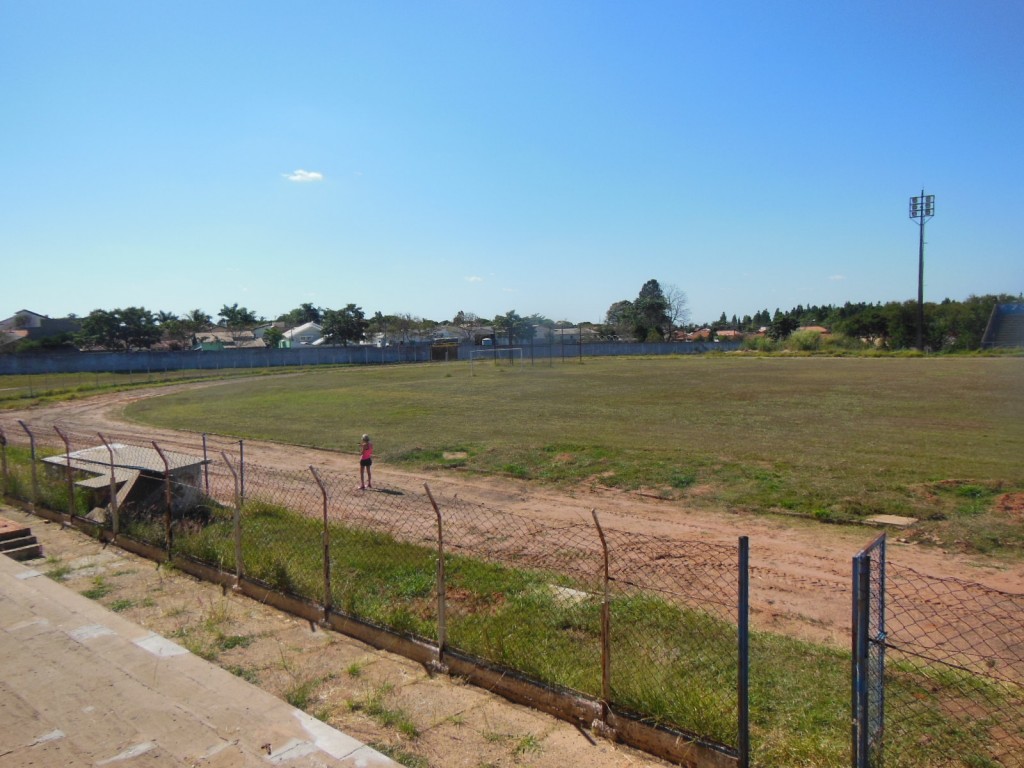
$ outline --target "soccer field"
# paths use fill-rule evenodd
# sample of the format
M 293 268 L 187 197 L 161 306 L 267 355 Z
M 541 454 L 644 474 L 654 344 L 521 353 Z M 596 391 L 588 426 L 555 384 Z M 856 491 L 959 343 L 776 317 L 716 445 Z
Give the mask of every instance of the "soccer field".
M 508 365 L 453 363 L 338 369 L 239 382 L 142 401 L 130 407 L 128 416 L 156 425 L 354 452 L 359 435 L 369 431 L 382 461 L 416 467 L 454 466 L 566 486 L 584 483 L 639 490 L 697 505 L 720 505 L 757 511 L 786 511 L 828 520 L 845 520 L 878 513 L 905 514 L 934 519 L 957 517 L 966 497 L 975 502 L 1024 485 L 1024 358 L 761 358 L 703 357 L 589 359 L 582 362 Z

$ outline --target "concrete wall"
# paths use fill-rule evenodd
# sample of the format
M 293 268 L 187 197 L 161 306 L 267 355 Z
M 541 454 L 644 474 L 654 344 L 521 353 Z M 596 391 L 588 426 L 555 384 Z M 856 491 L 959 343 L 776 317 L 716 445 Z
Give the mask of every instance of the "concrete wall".
M 226 350 L 217 352 L 163 351 L 65 353 L 39 353 L 0 355 L 0 375 L 94 372 L 116 372 L 133 373 L 196 369 L 201 370 L 255 368 L 330 364 L 381 364 L 405 362 L 427 362 L 432 358 L 429 344 L 395 346 L 382 348 L 366 346 L 340 347 L 302 347 L 287 349 L 260 349 Z M 618 342 L 565 345 L 557 343 L 521 345 L 523 361 L 602 356 L 692 354 L 740 349 L 740 342 L 706 343 L 689 342 L 640 344 Z M 458 346 L 458 359 L 469 360 L 471 350 L 482 348 L 467 343 Z

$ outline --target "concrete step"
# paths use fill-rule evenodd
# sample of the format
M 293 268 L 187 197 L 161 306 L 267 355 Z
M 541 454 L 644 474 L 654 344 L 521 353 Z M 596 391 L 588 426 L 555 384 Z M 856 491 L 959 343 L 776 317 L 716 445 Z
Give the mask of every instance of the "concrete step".
M 11 539 L 19 538 L 31 534 L 30 528 L 25 525 L 11 521 L 5 518 L 0 518 L 0 542 Z
M 17 560 L 22 561 L 42 557 L 42 548 L 28 526 L 16 523 L 0 517 L 0 553 Z
M 42 547 L 35 539 L 35 537 L 31 537 L 31 542 L 13 548 L 0 550 L 0 553 L 12 559 L 19 561 L 26 561 L 43 557 Z

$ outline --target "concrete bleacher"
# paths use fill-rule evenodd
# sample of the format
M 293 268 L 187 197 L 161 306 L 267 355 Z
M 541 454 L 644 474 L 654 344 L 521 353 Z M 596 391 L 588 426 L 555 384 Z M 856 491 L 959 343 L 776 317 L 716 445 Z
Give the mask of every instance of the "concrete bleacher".
M 1024 347 L 1024 304 L 997 304 L 994 308 L 982 341 L 982 348 L 1001 348 Z

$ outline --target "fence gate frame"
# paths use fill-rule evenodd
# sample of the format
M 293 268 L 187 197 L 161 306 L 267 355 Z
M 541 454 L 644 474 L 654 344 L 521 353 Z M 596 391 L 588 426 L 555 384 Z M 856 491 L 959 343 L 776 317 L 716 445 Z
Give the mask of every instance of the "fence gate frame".
M 852 768 L 881 768 L 884 763 L 884 684 L 886 633 L 885 613 L 886 573 L 886 534 L 882 532 L 853 558 L 852 599 L 852 668 L 851 672 L 852 708 Z

